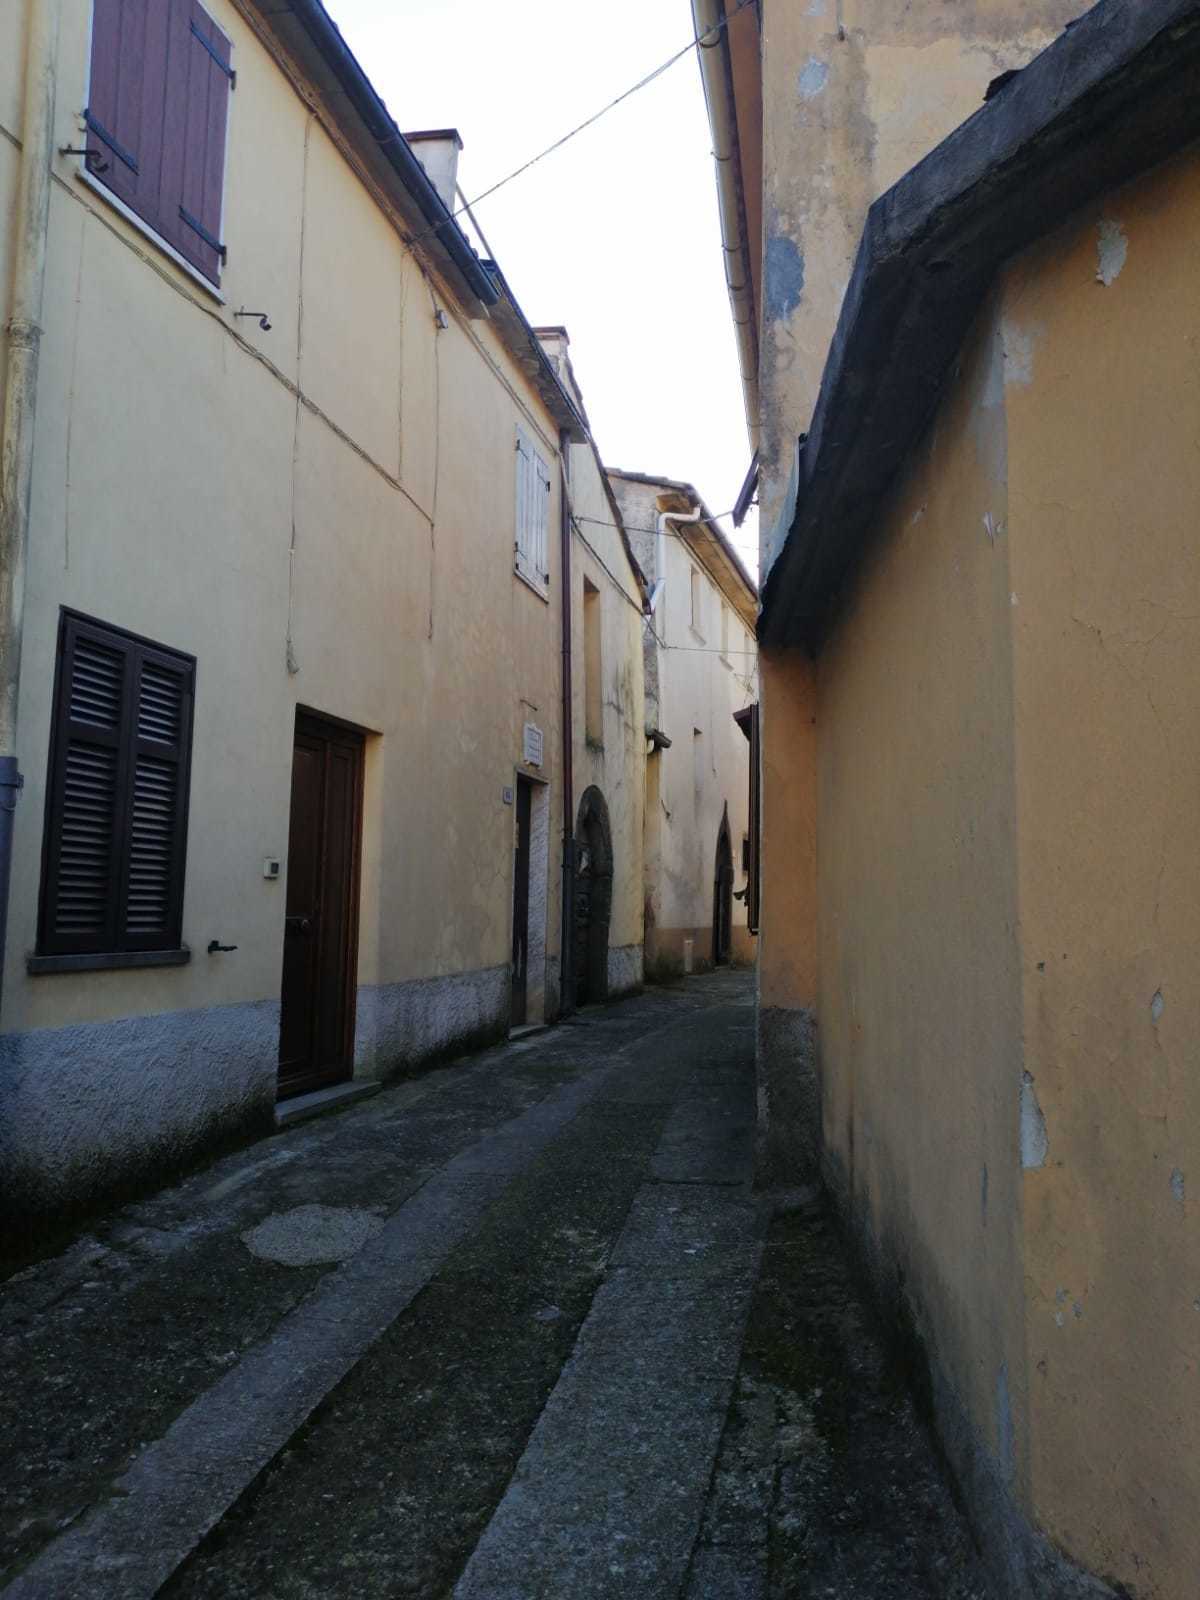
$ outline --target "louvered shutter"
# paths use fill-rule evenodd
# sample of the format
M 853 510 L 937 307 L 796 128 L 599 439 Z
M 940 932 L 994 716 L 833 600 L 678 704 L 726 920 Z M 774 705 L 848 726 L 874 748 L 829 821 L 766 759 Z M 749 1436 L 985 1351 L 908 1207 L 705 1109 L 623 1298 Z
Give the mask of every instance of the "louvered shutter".
M 536 496 L 536 521 L 534 545 L 535 562 L 539 581 L 546 585 L 549 581 L 549 564 L 548 557 L 551 478 L 548 464 L 541 456 L 535 454 Z
M 190 661 L 142 646 L 137 648 L 130 739 L 131 746 L 124 855 L 121 863 L 120 949 L 141 950 L 177 947 L 180 941 L 186 833 L 188 763 L 191 731 L 193 666 Z
M 127 716 L 133 664 L 131 645 L 72 617 L 64 617 L 60 639 L 59 674 L 49 793 L 39 949 L 45 954 L 94 953 L 116 949 L 119 861 L 125 782 Z
M 533 449 L 523 431 L 518 430 L 516 446 L 516 520 L 515 561 L 517 570 L 525 577 L 534 582 L 534 569 L 530 547 L 532 532 L 532 516 L 533 498 L 531 490 Z
M 66 612 L 62 621 L 45 838 L 39 948 L 43 955 L 94 954 L 179 948 L 181 933 L 194 674 L 194 661 Z

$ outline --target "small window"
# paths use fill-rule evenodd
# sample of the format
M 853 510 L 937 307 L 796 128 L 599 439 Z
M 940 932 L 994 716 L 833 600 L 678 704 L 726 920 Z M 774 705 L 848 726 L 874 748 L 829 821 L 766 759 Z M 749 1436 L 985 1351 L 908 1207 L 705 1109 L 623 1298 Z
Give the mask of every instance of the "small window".
M 583 583 L 585 711 L 585 732 L 588 743 L 597 746 L 603 744 L 603 682 L 601 594 L 599 588 L 585 577 Z
M 181 944 L 195 659 L 64 610 L 61 617 L 48 780 L 38 945 L 39 956 L 75 956 L 178 950 Z
M 94 0 L 88 105 L 85 114 L 88 171 L 206 278 L 218 285 L 226 253 L 221 236 L 228 96 L 234 81 L 231 42 L 196 0 Z
M 548 593 L 550 579 L 548 558 L 551 475 L 547 462 L 537 451 L 527 433 L 519 427 L 516 444 L 516 515 L 515 570 L 544 595 Z
M 698 568 L 692 567 L 691 572 L 690 607 L 690 620 L 693 631 L 702 638 L 704 637 L 703 625 L 703 580 Z

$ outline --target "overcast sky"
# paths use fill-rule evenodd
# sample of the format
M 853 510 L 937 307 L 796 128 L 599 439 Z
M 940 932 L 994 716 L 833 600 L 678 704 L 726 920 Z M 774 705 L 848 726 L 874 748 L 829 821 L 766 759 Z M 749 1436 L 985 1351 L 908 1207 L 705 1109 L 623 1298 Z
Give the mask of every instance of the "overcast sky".
M 657 81 L 478 207 L 477 218 L 530 322 L 568 326 L 573 362 L 599 448 L 608 465 L 691 480 L 716 514 L 732 507 L 750 461 L 732 325 L 723 277 L 711 141 L 694 50 Z M 642 77 L 686 43 L 693 32 L 689 0 L 612 0 L 603 8 L 559 0 L 324 0 L 402 130 L 457 127 L 464 141 L 458 179 L 472 199 Z M 756 573 L 756 534 L 750 521 L 736 534 L 727 518 L 723 525 Z

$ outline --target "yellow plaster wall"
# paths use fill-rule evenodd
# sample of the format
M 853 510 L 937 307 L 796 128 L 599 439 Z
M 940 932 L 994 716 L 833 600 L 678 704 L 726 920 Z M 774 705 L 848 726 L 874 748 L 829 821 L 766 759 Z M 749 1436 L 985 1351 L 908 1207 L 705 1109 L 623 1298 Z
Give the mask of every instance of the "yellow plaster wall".
M 1026 1072 L 1030 1116 L 1044 1119 L 1044 1148 L 1033 1137 L 1023 1177 L 1033 1496 L 1039 1521 L 1081 1561 L 1126 1583 L 1134 1595 L 1176 1600 L 1195 1593 L 1200 1569 L 1200 1080 L 1195 1063 L 1200 1024 L 1200 542 L 1200 295 L 1200 159 L 1195 152 L 1111 195 L 1010 270 L 1002 307 L 1018 355 L 1006 391 L 1013 493 L 1010 526 Z
M 760 525 L 764 570 L 768 570 L 787 531 L 780 524 L 797 435 L 806 430 L 869 204 L 981 105 L 988 82 L 1004 70 L 1023 65 L 1048 44 L 1081 9 L 1080 0 L 915 0 L 900 7 L 873 0 L 763 0 L 763 294 L 760 367 L 763 466 Z
M 359 978 L 383 984 L 503 966 L 510 959 L 514 809 L 502 800 L 520 762 L 523 721 L 542 727 L 553 806 L 558 807 L 561 748 L 558 541 L 552 537 L 549 603 L 513 576 L 516 425 L 531 429 L 554 464 L 557 426 L 488 325 L 467 323 L 442 285 L 427 279 L 339 150 L 228 0 L 210 6 L 233 40 L 240 83 L 231 103 L 222 304 L 81 180 L 71 159 L 56 159 L 52 196 L 20 718 L 20 761 L 27 783 L 19 806 L 4 993 L 6 1031 L 278 998 L 285 886 L 262 879 L 263 856 L 287 854 L 293 720 L 299 704 L 369 729 Z M 35 935 L 58 606 L 72 606 L 198 657 L 184 934 L 195 955 L 184 968 L 28 977 L 23 962 Z M 56 142 L 70 142 L 85 94 L 89 0 L 64 0 Z M 550 844 L 547 952 L 558 958 L 557 830 Z M 0 204 L 16 166 L 12 140 L 0 131 Z M 232 317 L 242 305 L 269 313 L 271 331 Z M 218 962 L 203 953 L 214 936 L 239 948 Z M 0 65 L 0 114 L 9 115 L 9 68 Z M 0 17 L 0 62 L 18 25 Z M 434 305 L 449 309 L 449 328 L 436 330 Z M 557 467 L 549 523 L 558 528 Z
M 1028 1468 L 1021 1277 L 1021 1190 L 1018 1143 L 1022 1024 L 1016 895 L 1016 843 L 1010 647 L 1011 607 L 1007 544 L 988 533 L 1007 516 L 1001 345 L 995 324 L 985 316 L 935 428 L 881 522 L 878 546 L 818 664 L 819 1055 L 825 1161 L 830 1177 L 869 1240 L 881 1277 L 897 1289 L 957 1399 L 955 1420 L 983 1444 L 1002 1480 L 1020 1493 Z
M 764 865 L 769 863 L 762 884 L 759 941 L 759 1004 L 764 1008 L 812 1008 L 816 1003 L 818 982 L 816 761 L 817 735 L 816 671 L 810 658 L 799 652 L 764 651 L 760 654 L 761 832 Z

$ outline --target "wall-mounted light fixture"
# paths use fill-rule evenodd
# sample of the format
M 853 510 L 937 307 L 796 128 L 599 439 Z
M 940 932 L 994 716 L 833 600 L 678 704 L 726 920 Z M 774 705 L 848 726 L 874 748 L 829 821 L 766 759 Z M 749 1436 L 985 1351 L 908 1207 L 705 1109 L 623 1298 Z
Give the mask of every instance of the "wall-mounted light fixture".
M 271 331 L 272 325 L 267 314 L 242 308 L 233 314 L 234 318 L 257 318 L 262 331 Z

